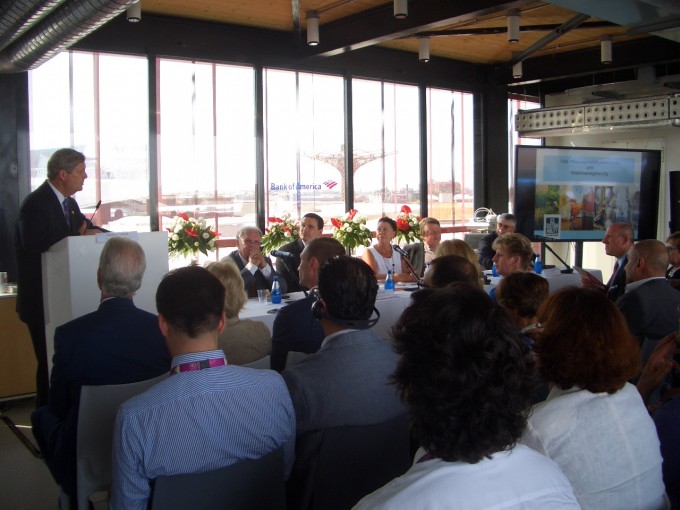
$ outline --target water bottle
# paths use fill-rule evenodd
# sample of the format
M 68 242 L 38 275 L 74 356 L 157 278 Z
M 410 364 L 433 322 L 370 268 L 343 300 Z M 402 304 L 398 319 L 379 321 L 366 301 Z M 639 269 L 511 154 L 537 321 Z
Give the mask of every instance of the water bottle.
M 395 289 L 395 285 L 392 270 L 388 270 L 386 278 L 384 285 L 384 291 L 387 293 L 394 293 Z
M 536 274 L 541 274 L 543 269 L 543 267 L 541 261 L 540 254 L 537 254 L 534 263 L 534 270 Z
M 494 277 L 498 277 L 499 275 L 497 269 L 496 263 L 494 262 L 493 261 L 492 268 L 492 276 Z
M 273 276 L 271 291 L 271 304 L 281 304 L 282 296 L 278 276 Z

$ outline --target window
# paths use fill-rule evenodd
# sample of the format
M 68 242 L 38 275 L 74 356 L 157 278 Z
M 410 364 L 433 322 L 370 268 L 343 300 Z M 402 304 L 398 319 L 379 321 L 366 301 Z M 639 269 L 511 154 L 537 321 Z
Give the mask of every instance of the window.
M 508 137 L 508 183 L 510 192 L 509 197 L 508 211 L 514 211 L 514 194 L 515 172 L 515 145 L 542 145 L 542 138 L 523 138 L 518 135 L 515 122 L 516 114 L 521 110 L 528 110 L 542 107 L 540 103 L 523 99 L 508 99 L 509 122 Z

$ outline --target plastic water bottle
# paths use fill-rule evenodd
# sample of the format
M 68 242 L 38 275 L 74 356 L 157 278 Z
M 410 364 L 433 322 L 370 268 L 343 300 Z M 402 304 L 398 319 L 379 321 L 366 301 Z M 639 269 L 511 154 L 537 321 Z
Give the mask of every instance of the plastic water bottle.
M 536 274 L 541 274 L 543 269 L 542 263 L 541 262 L 541 258 L 540 254 L 537 254 L 534 263 L 534 270 Z
M 384 285 L 384 291 L 387 293 L 394 293 L 395 289 L 395 285 L 392 270 L 388 270 L 386 278 Z
M 493 261 L 492 268 L 492 276 L 494 277 L 498 277 L 499 275 L 497 269 L 496 263 L 494 262 Z
M 281 304 L 282 296 L 278 276 L 273 276 L 272 286 L 271 291 L 271 304 Z

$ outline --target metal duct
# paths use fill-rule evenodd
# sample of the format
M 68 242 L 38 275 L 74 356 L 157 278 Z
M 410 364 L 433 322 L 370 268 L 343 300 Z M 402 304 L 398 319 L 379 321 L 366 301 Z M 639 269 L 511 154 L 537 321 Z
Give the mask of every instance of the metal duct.
M 137 0 L 68 0 L 35 24 L 0 52 L 0 72 L 20 72 L 35 68 L 87 35 L 120 13 Z
M 6 47 L 51 10 L 65 0 L 58 0 L 44 1 L 38 0 L 5 0 L 0 3 L 0 51 Z

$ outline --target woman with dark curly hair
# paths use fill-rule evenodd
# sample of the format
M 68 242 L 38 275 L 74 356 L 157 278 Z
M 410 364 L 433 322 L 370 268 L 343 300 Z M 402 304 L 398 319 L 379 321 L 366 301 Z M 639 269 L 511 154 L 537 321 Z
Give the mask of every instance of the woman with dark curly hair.
M 409 471 L 359 502 L 357 509 L 486 508 L 560 509 L 579 508 L 569 483 L 553 462 L 516 442 L 525 429 L 533 380 L 533 362 L 510 319 L 483 291 L 468 284 L 455 283 L 443 289 L 426 289 L 413 294 L 413 303 L 406 309 L 393 329 L 396 348 L 401 357 L 393 378 L 411 414 L 412 434 L 421 446 Z
M 640 371 L 640 355 L 639 344 L 629 331 L 622 313 L 603 293 L 571 286 L 551 295 L 538 312 L 538 320 L 543 325 L 536 336 L 534 348 L 540 372 L 552 388 L 546 401 L 535 406 L 522 442 L 555 461 L 570 480 L 580 504 L 584 509 L 611 510 L 662 509 L 667 507 L 661 469 L 662 460 L 655 427 L 636 388 L 627 382 Z

